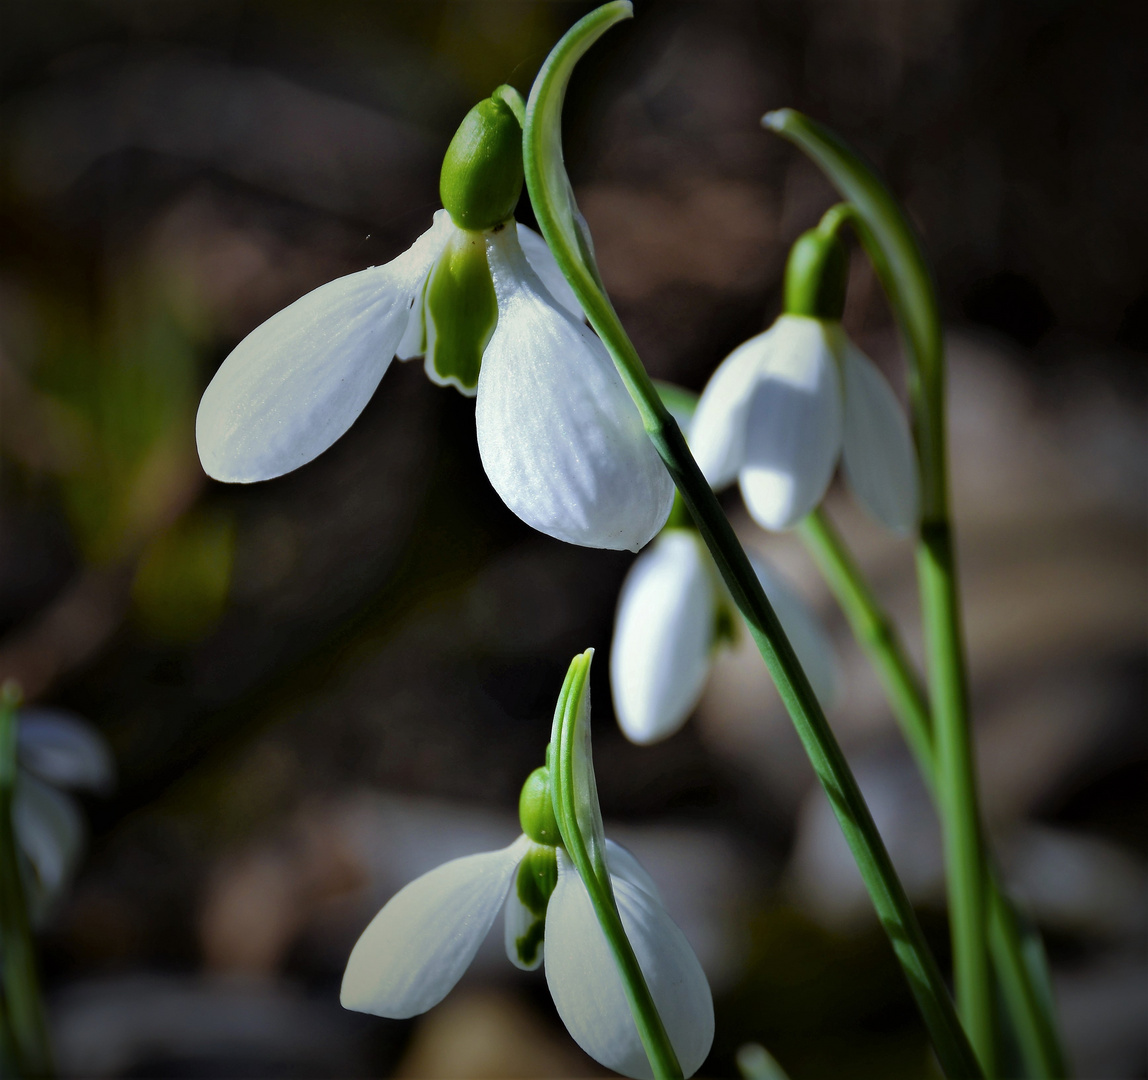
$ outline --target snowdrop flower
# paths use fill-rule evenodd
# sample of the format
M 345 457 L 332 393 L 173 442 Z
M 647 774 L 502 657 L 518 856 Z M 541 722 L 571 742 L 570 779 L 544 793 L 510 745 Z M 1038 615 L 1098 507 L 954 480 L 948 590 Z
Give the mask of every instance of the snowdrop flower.
M 907 421 L 890 385 L 870 359 L 848 340 L 839 323 L 844 299 L 845 253 L 837 238 L 813 229 L 798 240 L 790 257 L 786 279 L 786 311 L 770 329 L 739 346 L 717 368 L 701 396 L 690 432 L 690 446 L 711 487 L 721 487 L 737 479 L 749 513 L 766 529 L 784 529 L 797 523 L 821 502 L 840 457 L 854 495 L 871 515 L 895 532 L 904 533 L 915 527 L 918 513 L 918 482 L 915 452 Z
M 62 710 L 31 707 L 21 709 L 17 715 L 17 760 L 20 766 L 16 780 L 12 811 L 14 834 L 30 871 L 26 879 L 29 908 L 33 922 L 42 919 L 66 887 L 80 860 L 84 835 L 83 817 L 75 800 L 60 788 L 102 793 L 111 789 L 115 774 L 113 758 L 102 736 L 83 720 Z
M 560 1017 L 578 1044 L 601 1064 L 630 1077 L 653 1076 L 635 1025 L 618 970 L 583 880 L 566 848 L 556 817 L 550 769 L 544 766 L 530 775 L 520 801 L 521 836 L 505 848 L 452 860 L 403 887 L 378 913 L 353 948 L 343 980 L 340 999 L 345 1008 L 392 1018 L 412 1017 L 438 1004 L 462 977 L 499 914 L 504 909 L 504 941 L 510 962 L 527 971 L 545 962 L 546 979 Z M 596 795 L 581 802 L 594 819 L 586 826 L 588 844 L 602 850 L 623 925 L 686 1077 L 697 1071 L 709 1052 L 714 1028 L 712 999 L 706 978 L 688 942 L 666 912 L 655 884 L 631 853 L 609 840 L 592 838 L 602 830 Z M 575 744 L 585 755 L 574 770 L 593 787 L 589 750 L 589 686 L 576 706 L 584 728 Z
M 249 483 L 282 475 L 312 460 L 345 433 L 367 404 L 393 358 L 423 357 L 430 380 L 476 397 L 479 452 L 492 484 L 512 511 L 533 527 L 560 540 L 588 546 L 637 550 L 660 529 L 672 505 L 673 485 L 602 342 L 584 324 L 580 308 L 542 238 L 511 217 L 522 188 L 521 98 L 507 86 L 469 112 L 445 155 L 440 188 L 445 208 L 411 248 L 387 264 L 339 278 L 305 295 L 252 331 L 228 356 L 203 395 L 195 426 L 202 467 L 216 480 Z
M 697 533 L 692 528 L 666 528 L 656 542 L 638 556 L 624 582 L 617 607 L 611 653 L 610 675 L 616 714 L 624 734 L 635 743 L 649 744 L 670 736 L 683 725 L 702 695 L 716 651 L 733 636 L 737 614 Z M 750 561 L 823 707 L 829 705 L 836 693 L 836 660 L 831 643 L 803 600 L 759 558 L 751 554 Z

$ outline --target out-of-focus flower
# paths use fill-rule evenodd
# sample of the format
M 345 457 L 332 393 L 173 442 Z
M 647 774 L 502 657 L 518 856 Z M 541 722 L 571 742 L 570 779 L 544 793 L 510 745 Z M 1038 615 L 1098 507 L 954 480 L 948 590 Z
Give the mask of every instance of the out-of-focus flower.
M 106 793 L 114 784 L 115 770 L 110 750 L 101 735 L 79 717 L 61 710 L 37 707 L 22 708 L 17 715 L 17 757 L 19 764 L 13 803 L 13 826 L 18 846 L 26 859 L 28 903 L 33 922 L 44 917 L 67 886 L 79 862 L 84 842 L 84 820 L 76 801 L 64 789 Z
M 637 557 L 624 583 L 618 601 L 611 652 L 610 675 L 616 714 L 626 736 L 636 743 L 649 744 L 671 735 L 681 727 L 700 699 L 717 649 L 735 632 L 737 614 L 696 531 L 685 528 L 666 528 L 652 546 Z M 803 601 L 758 556 L 750 555 L 752 565 L 821 703 L 828 706 L 836 691 L 836 661 L 831 643 Z
M 389 263 L 340 278 L 309 293 L 252 331 L 228 356 L 203 395 L 195 425 L 200 457 L 207 474 L 227 482 L 251 482 L 279 476 L 312 460 L 346 432 L 370 399 L 393 357 L 423 356 L 430 379 L 477 397 L 476 418 L 480 454 L 491 483 L 512 510 L 535 529 L 568 542 L 596 547 L 637 550 L 663 526 L 672 504 L 673 485 L 602 342 L 583 324 L 581 311 L 544 241 L 511 217 L 522 185 L 521 130 L 505 93 L 497 92 L 469 113 L 447 152 L 440 186 L 446 207 L 410 249 Z

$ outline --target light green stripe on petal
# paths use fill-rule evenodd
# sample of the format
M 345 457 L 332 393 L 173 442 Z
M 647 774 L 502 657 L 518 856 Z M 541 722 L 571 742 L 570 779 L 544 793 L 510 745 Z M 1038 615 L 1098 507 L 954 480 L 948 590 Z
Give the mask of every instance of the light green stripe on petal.
M 466 971 L 499 912 L 519 864 L 531 842 L 523 835 L 506 849 L 463 857 L 442 865 L 405 886 L 375 917 L 354 946 L 343 978 L 340 999 L 345 1008 L 397 1019 L 419 1015 L 442 1000 Z

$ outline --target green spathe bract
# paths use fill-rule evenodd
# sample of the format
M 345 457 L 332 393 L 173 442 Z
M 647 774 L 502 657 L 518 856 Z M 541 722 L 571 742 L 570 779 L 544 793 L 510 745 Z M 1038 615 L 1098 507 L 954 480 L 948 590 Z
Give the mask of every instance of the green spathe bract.
M 493 96 L 480 102 L 470 110 L 455 134 L 445 154 L 440 179 L 440 197 L 456 226 L 469 230 L 490 229 L 512 214 L 518 201 L 523 183 L 522 132 L 519 120 L 506 98 L 513 88 L 500 87 Z

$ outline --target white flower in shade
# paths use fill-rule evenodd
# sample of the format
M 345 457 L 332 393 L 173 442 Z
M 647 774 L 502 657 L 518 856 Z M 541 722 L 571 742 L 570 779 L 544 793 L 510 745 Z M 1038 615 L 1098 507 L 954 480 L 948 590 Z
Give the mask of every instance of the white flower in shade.
M 669 528 L 636 559 L 622 587 L 617 608 L 610 660 L 610 675 L 616 714 L 624 733 L 635 743 L 650 744 L 677 732 L 695 708 L 704 690 L 716 651 L 733 630 L 737 615 L 700 538 L 693 529 Z M 833 700 L 836 690 L 836 660 L 831 643 L 803 601 L 755 555 L 750 561 L 823 707 Z
M 510 219 L 482 232 L 457 228 L 444 209 L 411 248 L 389 263 L 340 278 L 305 295 L 252 331 L 228 356 L 203 395 L 195 426 L 202 467 L 216 480 L 248 483 L 273 478 L 304 465 L 333 444 L 362 412 L 396 353 L 401 360 L 424 354 L 430 379 L 478 397 L 476 412 L 480 453 L 491 483 L 510 508 L 535 529 L 568 542 L 597 547 L 638 550 L 662 527 L 672 505 L 673 485 L 603 344 L 583 323 L 579 306 L 541 237 Z
M 13 829 L 29 872 L 25 877 L 30 912 L 34 921 L 39 921 L 65 889 L 78 864 L 83 847 L 84 831 L 83 818 L 75 800 L 60 788 L 102 793 L 108 791 L 114 782 L 114 762 L 103 737 L 80 718 L 61 710 L 28 706 L 17 713 L 17 758 L 20 768 L 17 775 L 13 803 Z
M 502 850 L 458 858 L 407 884 L 375 917 L 353 948 L 343 980 L 340 1001 L 348 1009 L 391 1018 L 405 1018 L 420 1014 L 442 1001 L 467 970 L 505 903 L 504 934 L 508 958 L 524 971 L 539 967 L 545 955 L 547 981 L 562 1020 L 580 1047 L 605 1066 L 631 1077 L 652 1076 L 627 1003 L 618 972 L 582 881 L 564 850 L 536 844 L 524 835 Z M 707 981 L 688 942 L 666 912 L 651 877 L 628 851 L 607 839 L 606 854 L 612 885 L 624 925 L 686 1076 L 696 1071 L 709 1052 L 713 1031 L 712 1000 Z M 531 878 L 548 858 L 556 876 L 542 919 L 524 904 L 520 868 L 527 866 Z
M 690 446 L 707 480 L 716 489 L 737 479 L 749 513 L 766 529 L 783 529 L 794 525 L 821 502 L 839 459 L 855 496 L 872 516 L 895 532 L 907 532 L 917 524 L 918 486 L 916 456 L 907 420 L 890 385 L 870 359 L 848 340 L 838 321 L 799 315 L 783 315 L 765 332 L 740 345 L 717 368 L 701 396 L 690 431 Z

